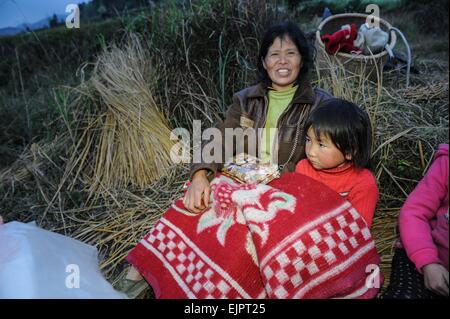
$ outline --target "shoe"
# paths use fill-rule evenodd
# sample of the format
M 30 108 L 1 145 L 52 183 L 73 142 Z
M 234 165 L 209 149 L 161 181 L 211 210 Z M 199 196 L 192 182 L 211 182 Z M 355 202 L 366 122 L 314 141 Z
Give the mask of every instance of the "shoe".
M 143 278 L 138 280 L 134 280 L 130 279 L 127 278 L 128 270 L 124 270 L 121 274 L 117 284 L 116 283 L 115 289 L 124 294 L 129 298 L 131 299 L 135 299 L 139 297 L 143 292 L 150 288 L 149 284 Z
M 115 289 L 123 293 L 130 299 L 135 299 L 139 297 L 143 292 L 150 288 L 150 287 L 147 282 L 143 279 L 139 280 L 140 281 L 135 281 L 124 278 L 123 277 L 118 283 Z

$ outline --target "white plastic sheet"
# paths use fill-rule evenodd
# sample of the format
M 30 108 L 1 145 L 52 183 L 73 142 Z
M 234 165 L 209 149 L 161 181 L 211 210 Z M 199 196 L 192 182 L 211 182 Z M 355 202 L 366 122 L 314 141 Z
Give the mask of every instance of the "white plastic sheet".
M 0 226 L 0 298 L 59 298 L 63 299 L 72 298 L 107 298 L 112 299 L 127 297 L 123 294 L 115 291 L 102 275 L 98 267 L 97 248 L 68 237 L 39 228 L 33 223 L 10 222 Z

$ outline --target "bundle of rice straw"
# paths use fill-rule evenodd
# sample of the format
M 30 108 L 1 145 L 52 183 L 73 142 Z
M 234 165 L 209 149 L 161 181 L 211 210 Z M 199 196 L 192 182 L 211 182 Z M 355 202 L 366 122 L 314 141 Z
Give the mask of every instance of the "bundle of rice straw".
M 96 62 L 93 75 L 89 84 L 89 94 L 97 109 L 88 121 L 84 134 L 84 150 L 80 153 L 82 157 L 91 156 L 93 161 L 90 188 L 91 194 L 101 189 L 120 188 L 130 185 L 142 188 L 165 174 L 171 162 L 170 157 L 170 150 L 173 144 L 170 138 L 170 132 L 169 124 L 156 104 L 151 91 L 150 82 L 155 79 L 155 74 L 139 40 L 136 36 L 131 36 L 126 46 L 122 49 L 114 45 L 100 56 Z

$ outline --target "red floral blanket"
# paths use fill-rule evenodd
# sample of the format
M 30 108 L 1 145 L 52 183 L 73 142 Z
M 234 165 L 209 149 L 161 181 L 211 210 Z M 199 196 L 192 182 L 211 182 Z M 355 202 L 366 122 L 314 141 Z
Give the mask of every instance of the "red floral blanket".
M 300 174 L 287 173 L 267 185 L 246 185 L 238 184 L 224 176 L 217 177 L 211 182 L 213 203 L 204 214 L 194 215 L 185 210 L 181 200 L 177 200 L 129 254 L 126 260 L 134 265 L 152 286 L 157 298 L 349 298 L 372 298 L 377 294 L 379 286 L 377 267 L 380 261 L 373 240 L 365 222 L 350 204 L 324 185 Z

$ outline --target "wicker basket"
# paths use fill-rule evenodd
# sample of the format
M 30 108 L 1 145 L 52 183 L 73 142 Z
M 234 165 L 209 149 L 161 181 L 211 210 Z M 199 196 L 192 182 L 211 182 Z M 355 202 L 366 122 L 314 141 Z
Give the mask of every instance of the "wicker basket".
M 382 73 L 383 67 L 388 57 L 388 52 L 385 50 L 377 54 L 372 55 L 354 54 L 339 52 L 334 55 L 330 55 L 326 53 L 324 44 L 320 37 L 325 34 L 331 34 L 341 29 L 342 25 L 355 23 L 357 27 L 365 23 L 368 16 L 367 14 L 352 13 L 332 15 L 321 22 L 316 33 L 316 45 L 317 53 L 316 62 L 320 72 L 326 72 L 333 68 L 343 65 L 345 70 L 358 75 L 362 74 L 372 81 L 377 81 L 378 75 Z M 380 18 L 380 27 L 384 32 L 389 32 L 391 25 L 386 21 Z M 390 31 L 390 36 L 389 45 L 392 50 L 395 45 L 396 41 L 396 35 L 394 31 Z

